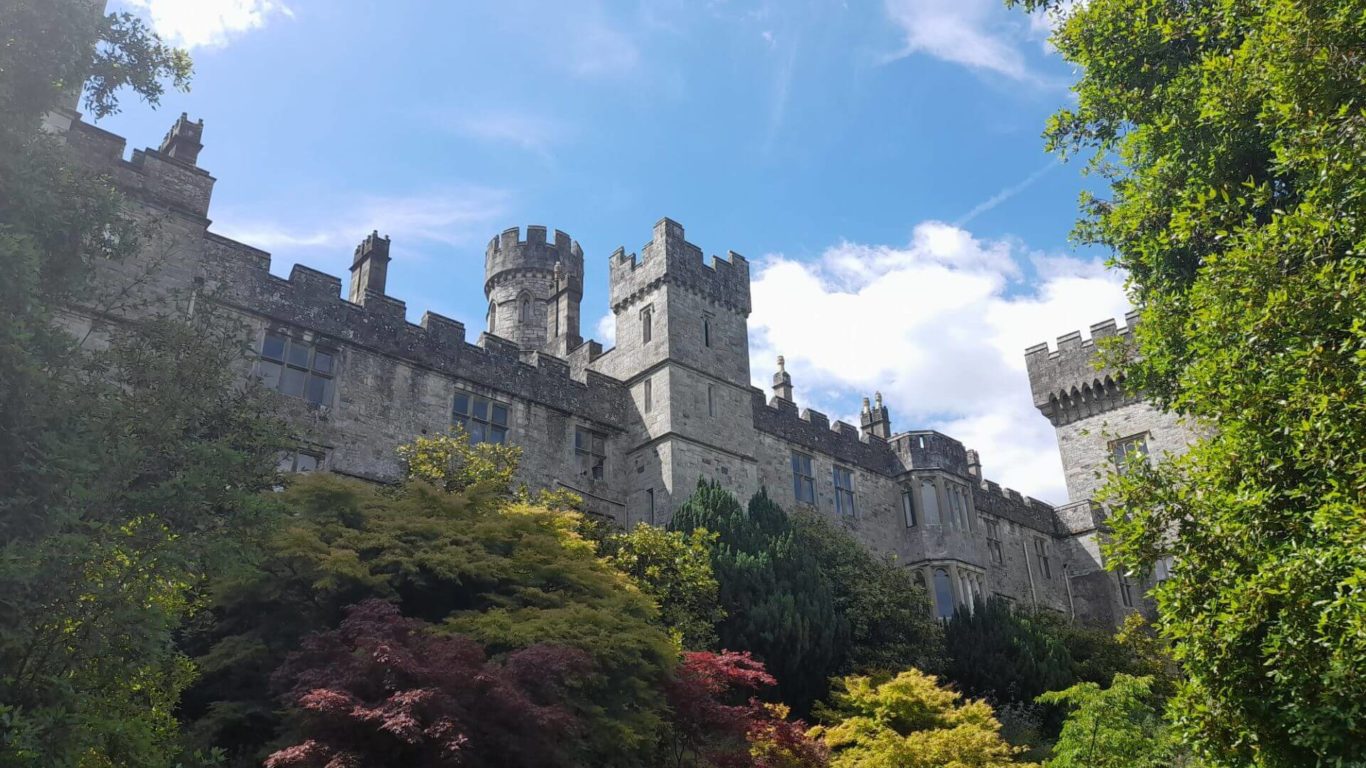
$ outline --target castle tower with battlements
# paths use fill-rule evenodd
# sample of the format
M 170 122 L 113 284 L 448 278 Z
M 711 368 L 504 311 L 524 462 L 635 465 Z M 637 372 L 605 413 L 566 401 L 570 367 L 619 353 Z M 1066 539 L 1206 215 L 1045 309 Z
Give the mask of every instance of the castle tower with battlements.
M 213 304 L 246 334 L 240 376 L 273 391 L 274 408 L 292 427 L 294 447 L 280 458 L 284 471 L 329 471 L 376 482 L 393 482 L 403 471 L 395 448 L 417 437 L 460 428 L 473 441 L 520 446 L 519 480 L 532 487 L 577 493 L 586 512 L 619 525 L 664 524 L 701 479 L 718 481 L 744 499 L 763 488 L 781 505 L 827 516 L 872 550 L 895 557 L 929 593 L 938 617 L 992 595 L 1086 620 L 1114 621 L 1100 577 L 1071 578 L 1098 573 L 1089 500 L 1056 507 L 988 480 L 991 446 L 973 447 L 935 430 L 896 428 L 880 394 L 865 401 L 857 426 L 797 404 L 797 384 L 779 359 L 771 394 L 754 385 L 749 356 L 750 273 L 748 261 L 737 253 L 708 259 L 673 219 L 660 219 L 637 255 L 620 248 L 605 257 L 616 345 L 608 349 L 580 335 L 585 252 L 569 235 L 537 226 L 502 231 L 485 249 L 483 334 L 467 334 L 465 323 L 427 311 L 413 324 L 403 299 L 390 295 L 388 277 L 414 267 L 391 257 L 390 237 L 359 232 L 348 281 L 298 264 L 278 278 L 269 253 L 213 232 L 209 214 L 214 177 L 199 166 L 205 126 L 182 115 L 157 149 L 136 150 L 125 160 L 123 139 L 86 123 L 70 109 L 46 123 L 80 161 L 107 173 L 127 198 L 129 214 L 153 225 L 145 264 L 101 265 L 100 279 L 137 293 L 122 319 L 183 306 L 182 296 Z M 1035 347 L 1027 355 L 1036 404 L 1057 425 L 1073 496 L 1089 498 L 1088 468 L 1106 455 L 1096 429 L 1146 430 L 1159 447 L 1168 424 L 1127 393 L 1117 378 L 1084 371 L 1088 345 L 1069 335 L 1055 352 Z M 122 318 L 76 304 L 72 323 L 91 329 Z

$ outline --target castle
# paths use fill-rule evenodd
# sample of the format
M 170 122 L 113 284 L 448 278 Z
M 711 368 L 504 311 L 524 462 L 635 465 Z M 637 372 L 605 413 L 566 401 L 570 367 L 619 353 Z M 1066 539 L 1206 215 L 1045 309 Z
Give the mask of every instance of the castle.
M 926 587 L 938 616 L 991 594 L 1098 623 L 1113 623 L 1142 604 L 1142 586 L 1102 568 L 1100 515 L 1090 498 L 1112 457 L 1182 450 L 1190 435 L 1174 420 L 1124 390 L 1122 379 L 1092 367 L 1094 344 L 1075 333 L 1025 352 L 1035 404 L 1057 429 L 1071 501 L 1060 508 L 1022 495 L 984 478 L 978 452 L 934 430 L 896 431 L 883 398 L 865 399 L 857 427 L 796 404 L 794 381 L 778 359 L 770 394 L 751 385 L 747 321 L 751 309 L 749 264 L 737 253 L 708 261 L 675 220 L 661 219 L 638 254 L 619 249 L 607 258 L 616 343 L 610 350 L 580 335 L 584 253 L 570 235 L 538 226 L 508 229 L 490 240 L 485 251 L 484 295 L 488 301 L 487 326 L 472 342 L 464 324 L 428 311 L 417 325 L 407 322 L 405 303 L 386 293 L 390 240 L 373 231 L 356 247 L 348 281 L 296 264 L 286 280 L 270 274 L 270 254 L 211 232 L 208 214 L 214 178 L 197 164 L 204 126 L 181 115 L 157 149 L 138 150 L 124 160 L 125 141 L 65 109 L 50 114 L 45 124 L 86 162 L 107 172 L 130 199 L 130 213 L 159 225 L 145 253 L 158 263 L 142 290 L 165 309 L 208 300 L 238 316 L 250 330 L 253 353 L 240 372 L 279 392 L 278 409 L 293 427 L 298 448 L 281 462 L 288 471 L 326 470 L 379 482 L 393 481 L 402 471 L 394 448 L 416 436 L 442 434 L 458 423 L 476 440 L 522 447 L 521 479 L 533 487 L 569 490 L 582 497 L 588 511 L 624 526 L 665 523 L 702 477 L 716 481 L 745 499 L 762 487 L 784 508 L 810 507 L 832 518 L 872 550 L 892 554 Z M 1112 321 L 1091 328 L 1093 339 L 1118 332 Z

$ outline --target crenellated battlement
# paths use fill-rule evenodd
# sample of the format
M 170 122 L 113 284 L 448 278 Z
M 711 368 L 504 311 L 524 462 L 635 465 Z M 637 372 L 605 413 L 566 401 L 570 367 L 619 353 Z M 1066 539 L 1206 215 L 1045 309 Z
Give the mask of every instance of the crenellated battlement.
M 749 263 L 743 256 L 730 251 L 725 259 L 714 256 L 708 265 L 701 248 L 685 240 L 683 225 L 664 217 L 654 225 L 652 240 L 642 248 L 640 257 L 633 253 L 627 254 L 624 248 L 619 248 L 609 257 L 609 274 L 610 304 L 613 312 L 618 312 L 658 285 L 665 283 L 696 293 L 717 305 L 747 316 L 751 312 Z
M 206 219 L 215 180 L 208 172 L 196 166 L 203 129 L 203 122 L 190 122 L 183 113 L 163 141 L 160 149 L 135 150 L 127 161 L 123 156 L 127 143 L 124 138 L 79 120 L 73 121 L 62 135 L 68 146 L 90 167 L 107 173 L 122 190 L 148 204 L 199 219 Z
M 549 239 L 546 226 L 530 225 L 525 228 L 525 237 L 519 227 L 509 228 L 490 240 L 486 248 L 485 277 L 485 297 L 489 296 L 495 284 L 503 277 L 531 271 L 554 275 L 557 263 L 565 279 L 576 281 L 581 287 L 584 269 L 583 253 L 579 244 L 561 230 L 554 230 L 553 239 Z
M 525 356 L 516 344 L 493 334 L 482 333 L 474 344 L 468 342 L 465 324 L 429 311 L 417 325 L 406 321 L 406 304 L 401 300 L 371 292 L 363 304 L 343 299 L 341 278 L 301 265 L 294 265 L 287 279 L 270 274 L 268 254 L 218 235 L 210 235 L 205 253 L 208 287 L 214 300 L 289 328 L 310 331 L 321 337 L 464 380 L 476 382 L 516 396 L 608 423 L 619 423 L 626 393 L 621 383 L 586 370 L 575 376 L 568 361 L 540 352 Z
M 1118 336 L 1128 339 L 1138 317 L 1135 311 L 1126 315 L 1126 327 L 1121 331 L 1113 319 L 1091 325 L 1089 339 L 1083 339 L 1079 330 L 1058 337 L 1055 350 L 1051 350 L 1046 342 L 1029 347 L 1024 353 L 1035 407 L 1057 427 L 1134 402 L 1134 397 L 1124 391 L 1122 374 L 1101 366 L 1097 340 Z
M 889 443 L 899 455 L 904 466 L 910 469 L 941 469 L 965 476 L 969 474 L 968 469 L 967 451 L 962 442 L 934 430 L 916 430 L 893 435 Z
M 886 441 L 878 437 L 860 433 L 859 429 L 843 421 L 831 422 L 826 414 L 810 408 L 799 409 L 793 402 L 778 397 L 766 402 L 763 391 L 754 387 L 751 391 L 753 421 L 756 429 L 805 448 L 831 456 L 840 461 L 868 471 L 890 476 L 902 471 L 900 464 Z

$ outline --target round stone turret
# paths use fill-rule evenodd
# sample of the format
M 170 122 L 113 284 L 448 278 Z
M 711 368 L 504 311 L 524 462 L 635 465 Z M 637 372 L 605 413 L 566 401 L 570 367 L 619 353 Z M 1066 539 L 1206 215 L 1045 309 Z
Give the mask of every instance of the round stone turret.
M 578 338 L 578 308 L 581 297 L 584 262 L 581 247 L 565 233 L 555 229 L 553 241 L 548 241 L 546 226 L 527 226 L 522 240 L 518 228 L 510 228 L 490 241 L 486 250 L 485 295 L 489 303 L 487 320 L 489 332 L 515 343 L 524 350 L 542 350 L 562 353 L 564 345 L 556 343 L 557 339 Z

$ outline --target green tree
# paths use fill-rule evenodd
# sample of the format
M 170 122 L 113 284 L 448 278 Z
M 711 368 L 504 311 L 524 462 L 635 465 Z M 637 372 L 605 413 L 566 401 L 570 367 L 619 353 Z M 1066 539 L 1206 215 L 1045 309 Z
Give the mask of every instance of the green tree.
M 876 556 L 845 531 L 814 512 L 798 511 L 791 515 L 796 547 L 810 554 L 829 580 L 835 612 L 849 627 L 849 637 L 835 674 L 864 674 L 897 670 L 911 666 L 930 673 L 942 671 L 945 663 L 943 626 L 932 615 L 929 599 L 924 589 L 915 583 L 909 570 L 899 565 L 889 556 Z
M 642 523 L 632 531 L 608 535 L 601 548 L 610 563 L 633 579 L 643 592 L 655 600 L 660 610 L 660 619 L 683 649 L 690 650 L 707 650 L 715 647 L 717 638 L 715 626 L 727 615 L 718 601 L 718 584 L 711 565 L 711 549 L 718 537 L 702 529 L 686 532 L 670 531 Z
M 1054 745 L 1052 758 L 1046 761 L 1045 768 L 1193 768 L 1196 764 L 1163 717 L 1161 698 L 1152 692 L 1152 677 L 1136 677 L 1121 673 L 1114 676 L 1111 686 L 1103 687 L 1093 682 L 1080 683 L 1064 690 L 1046 693 L 1038 699 L 1048 705 L 1067 707 L 1071 710 Z
M 786 513 L 761 491 L 751 499 L 747 509 L 719 484 L 702 481 L 692 496 L 674 513 L 669 529 L 681 531 L 704 529 L 718 535 L 712 550 L 712 564 L 719 587 L 719 599 L 727 617 L 716 627 L 722 649 L 752 652 L 778 681 L 779 695 L 801 715 L 825 693 L 828 678 L 834 673 L 848 629 L 835 612 L 830 583 L 813 556 L 798 545 L 792 525 Z
M 825 723 L 809 733 L 832 750 L 831 768 L 938 768 L 942 766 L 973 766 L 977 768 L 998 768 L 1034 765 L 1015 760 L 1020 751 L 1001 738 L 1000 726 L 987 702 L 975 700 L 963 701 L 961 695 L 938 685 L 936 678 L 911 668 L 889 679 L 846 677 L 835 691 L 829 706 L 818 707 L 817 715 Z
M 1133 347 L 1112 346 L 1111 355 L 1131 386 L 1205 430 L 1206 434 L 1180 459 L 1126 473 L 1109 488 L 1114 540 L 1107 553 L 1119 568 L 1142 571 L 1159 555 L 1174 557 L 1176 572 L 1156 590 L 1161 628 L 1187 678 L 1171 707 L 1184 735 L 1212 758 L 1270 766 L 1350 765 L 1366 759 L 1366 515 L 1366 156 L 1366 5 L 1360 0 L 1097 0 L 1076 5 L 1052 41 L 1080 71 L 1076 105 L 1058 112 L 1047 127 L 1048 146 L 1063 153 L 1092 152 L 1091 166 L 1111 183 L 1110 199 L 1086 199 L 1080 239 L 1113 248 L 1115 264 L 1128 272 L 1130 296 L 1141 313 Z M 1057 0 L 1022 0 L 1025 7 L 1058 6 Z
M 590 656 L 594 671 L 576 687 L 570 709 L 585 727 L 570 751 L 591 765 L 633 765 L 652 750 L 664 717 L 663 683 L 676 660 L 676 649 L 659 622 L 653 602 L 624 575 L 598 557 L 594 544 L 578 535 L 579 514 L 534 505 L 514 495 L 501 461 L 487 461 L 487 449 L 455 440 L 405 456 L 450 454 L 438 461 L 410 463 L 415 478 L 391 489 L 324 474 L 297 477 L 279 496 L 289 516 L 271 536 L 259 565 L 240 579 L 218 583 L 212 617 L 189 641 L 204 676 L 186 695 L 184 710 L 197 744 L 226 746 L 240 765 L 254 764 L 283 732 L 267 679 L 308 634 L 338 627 L 346 607 L 374 597 L 395 603 L 404 615 L 471 637 L 496 656 L 547 642 L 581 650 Z M 450 467 L 451 476 L 470 480 L 453 492 L 429 482 L 431 466 Z
M 129 308 L 128 286 L 104 265 L 133 260 L 157 222 L 131 218 L 111 182 L 71 157 L 62 141 L 39 130 L 43 116 L 87 83 L 86 107 L 96 118 L 116 111 L 125 88 L 155 105 L 166 80 L 183 87 L 190 63 L 126 14 L 106 16 L 86 0 L 10 0 L 0 4 L 0 257 L 6 278 L 0 282 L 0 595 L 0 766 L 166 766 L 177 760 L 175 701 L 195 670 L 174 643 L 174 634 L 199 602 L 197 588 L 205 574 L 228 568 L 268 512 L 256 491 L 273 482 L 277 440 L 255 392 L 241 389 L 231 372 L 243 348 L 235 326 L 202 310 L 195 319 L 142 313 L 138 320 L 85 329 L 65 311 L 79 303 L 94 316 Z
M 946 625 L 945 634 L 950 656 L 946 676 L 968 695 L 988 698 L 998 704 L 1013 702 L 1031 702 L 1043 692 L 1068 687 L 1076 681 L 1075 662 L 1063 639 L 1042 616 L 1014 610 L 1008 601 L 993 597 L 969 610 L 960 606 Z

